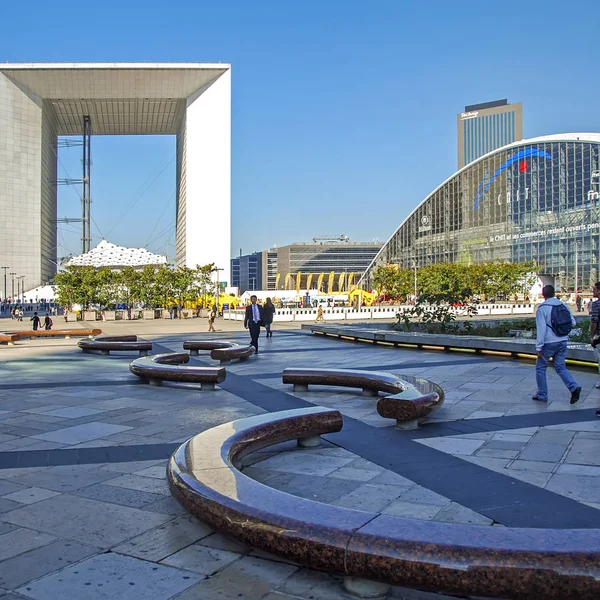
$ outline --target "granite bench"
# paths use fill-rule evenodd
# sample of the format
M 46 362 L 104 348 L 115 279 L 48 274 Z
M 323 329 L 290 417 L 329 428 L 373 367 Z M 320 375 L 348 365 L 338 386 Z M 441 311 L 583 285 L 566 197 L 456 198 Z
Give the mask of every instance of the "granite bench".
M 189 350 L 191 356 L 197 356 L 200 351 L 210 351 L 216 349 L 222 349 L 226 348 L 237 347 L 238 345 L 232 342 L 224 341 L 193 340 L 183 341 L 183 350 Z
M 215 389 L 216 384 L 224 381 L 226 377 L 226 370 L 222 367 L 211 367 L 189 366 L 185 364 L 189 362 L 189 353 L 169 353 L 143 357 L 133 360 L 128 367 L 132 373 L 151 385 L 161 385 L 163 381 L 194 383 L 200 384 L 200 389 Z
M 284 384 L 293 384 L 293 391 L 306 391 L 309 385 L 361 388 L 364 396 L 377 396 L 381 391 L 390 394 L 406 391 L 407 387 L 398 377 L 389 373 L 349 369 L 325 369 L 303 368 L 287 368 L 283 370 L 282 379 Z
M 95 351 L 100 351 L 104 355 L 109 355 L 111 351 L 135 351 L 139 352 L 139 356 L 147 356 L 148 352 L 152 350 L 153 344 L 149 341 L 138 341 L 136 335 L 122 335 L 120 336 L 101 336 L 86 340 L 79 340 L 78 345 L 84 353 Z
M 9 345 L 14 345 L 15 342 L 19 340 L 19 335 L 15 333 L 0 333 L 0 343 L 5 343 Z
M 36 338 L 59 337 L 63 337 L 66 339 L 73 337 L 93 337 L 101 334 L 103 330 L 94 328 L 95 329 L 84 329 L 62 330 L 45 330 L 43 329 L 39 330 L 13 331 L 8 333 L 8 335 L 16 335 L 20 338 L 27 338 L 31 339 Z
M 218 360 L 222 363 L 228 363 L 232 360 L 236 359 L 242 361 L 246 360 L 255 353 L 255 348 L 252 346 L 239 346 L 235 346 L 220 348 L 216 348 L 211 351 L 210 355 L 212 360 Z
M 315 407 L 249 417 L 206 430 L 180 446 L 169 460 L 167 475 L 172 493 L 189 512 L 215 529 L 245 543 L 311 568 L 345 575 L 344 587 L 351 592 L 385 593 L 386 584 L 391 584 L 461 595 L 495 598 L 562 600 L 569 598 L 596 600 L 600 597 L 600 529 L 563 529 L 557 530 L 474 526 L 417 520 L 339 507 L 288 494 L 253 480 L 239 470 L 241 458 L 257 450 L 287 440 L 305 441 L 341 430 L 342 418 L 338 411 Z

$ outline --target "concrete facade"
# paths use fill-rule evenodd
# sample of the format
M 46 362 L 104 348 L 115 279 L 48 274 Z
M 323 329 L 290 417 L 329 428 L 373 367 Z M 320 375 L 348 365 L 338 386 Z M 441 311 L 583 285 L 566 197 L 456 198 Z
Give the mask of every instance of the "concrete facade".
M 0 66 L 0 209 L 4 217 L 0 222 L 0 266 L 9 266 L 9 272 L 24 277 L 25 288 L 29 289 L 50 280 L 56 270 L 57 254 L 57 136 L 81 136 L 83 115 L 91 116 L 92 135 L 177 135 L 177 199 L 176 264 L 193 267 L 213 263 L 223 271 L 223 280 L 230 280 L 230 207 L 231 81 L 230 64 L 36 64 L 6 64 Z M 12 295 L 9 275 L 7 295 Z

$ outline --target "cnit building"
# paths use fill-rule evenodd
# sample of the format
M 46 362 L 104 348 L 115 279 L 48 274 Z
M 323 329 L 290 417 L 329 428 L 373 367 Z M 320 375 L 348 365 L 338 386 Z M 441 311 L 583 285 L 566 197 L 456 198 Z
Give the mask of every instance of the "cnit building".
M 84 169 L 90 166 L 91 137 L 95 135 L 172 135 L 176 140 L 176 264 L 194 267 L 213 262 L 224 271 L 224 279 L 229 281 L 230 241 L 231 68 L 229 64 L 213 63 L 62 63 L 0 64 L 0 266 L 25 279 L 27 289 L 49 281 L 57 268 L 57 139 L 62 136 L 82 136 L 84 152 L 82 183 L 82 240 L 84 253 L 90 250 L 90 209 L 93 205 L 93 176 Z M 210 225 L 205 226 L 206 206 L 211 205 Z
M 365 287 L 372 287 L 372 275 L 378 265 L 395 264 L 410 268 L 444 262 L 478 263 L 500 259 L 515 262 L 534 260 L 541 268 L 540 275 L 554 279 L 557 288 L 564 292 L 588 287 L 600 279 L 600 133 L 564 133 L 516 141 L 487 153 L 462 168 L 442 183 L 417 206 L 393 233 L 370 265 L 360 283 Z

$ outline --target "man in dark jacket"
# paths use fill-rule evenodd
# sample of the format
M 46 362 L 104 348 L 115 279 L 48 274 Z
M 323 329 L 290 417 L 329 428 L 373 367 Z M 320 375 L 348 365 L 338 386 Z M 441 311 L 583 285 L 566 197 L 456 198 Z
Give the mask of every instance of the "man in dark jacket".
M 257 295 L 252 295 L 250 299 L 252 303 L 246 307 L 244 325 L 244 327 L 250 331 L 251 340 L 251 344 L 255 349 L 255 353 L 258 354 L 258 338 L 260 334 L 260 328 L 263 322 L 263 307 L 257 303 Z

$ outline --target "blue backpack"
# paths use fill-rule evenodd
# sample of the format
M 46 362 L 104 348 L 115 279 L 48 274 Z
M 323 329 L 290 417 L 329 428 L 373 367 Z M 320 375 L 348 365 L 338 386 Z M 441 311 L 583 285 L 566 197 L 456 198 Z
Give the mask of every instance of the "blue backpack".
M 551 322 L 549 326 L 557 337 L 565 337 L 570 333 L 573 327 L 571 314 L 568 308 L 561 302 L 559 305 L 553 305 L 551 309 Z

